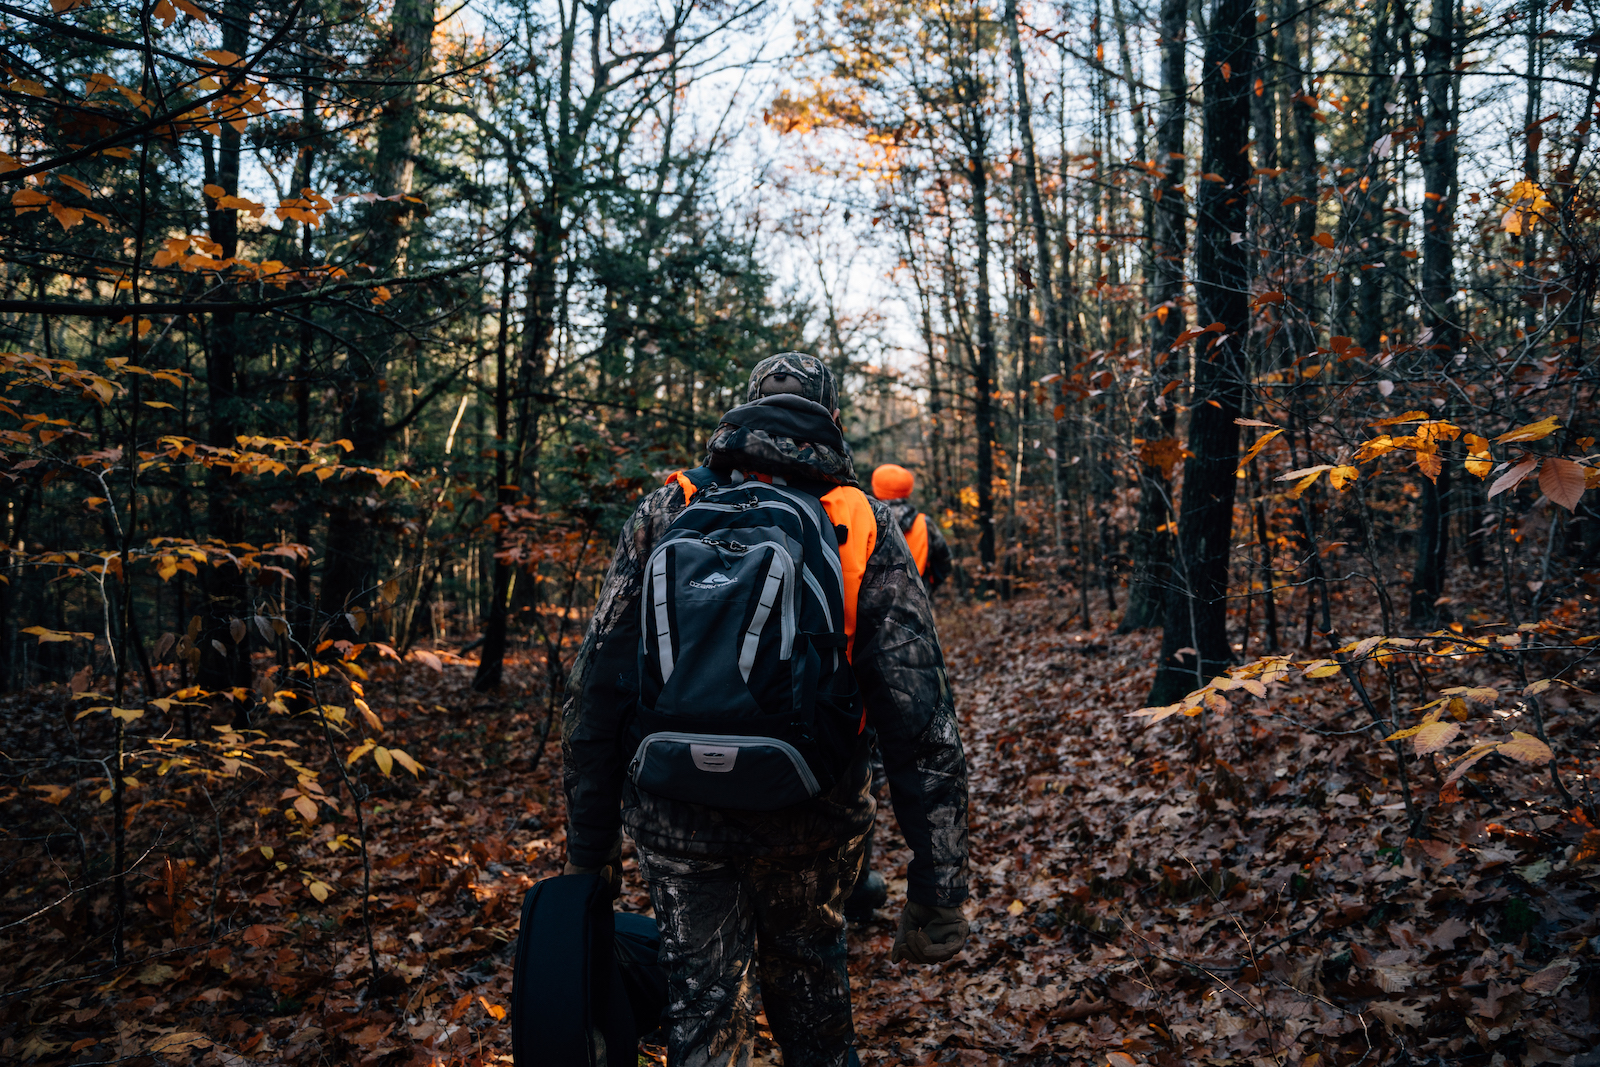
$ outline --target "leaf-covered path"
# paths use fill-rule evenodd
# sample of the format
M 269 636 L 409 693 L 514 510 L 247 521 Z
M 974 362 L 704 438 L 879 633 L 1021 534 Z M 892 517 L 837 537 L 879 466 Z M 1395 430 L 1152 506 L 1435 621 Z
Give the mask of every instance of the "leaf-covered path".
M 1065 631 L 1055 604 L 1036 602 L 964 613 L 945 624 L 945 640 L 972 772 L 973 937 L 964 956 L 935 972 L 887 964 L 892 918 L 870 925 L 851 944 L 864 1061 L 885 1063 L 1336 1064 L 1404 1062 L 1582 1064 L 1599 1039 L 1600 853 L 1592 827 L 1554 811 L 1504 799 L 1493 784 L 1438 808 L 1418 838 L 1409 838 L 1394 757 L 1347 707 L 1325 704 L 1311 687 L 1268 703 L 1249 700 L 1227 714 L 1148 727 L 1128 717 L 1148 690 L 1160 636 Z M 1414 789 L 1438 794 L 1439 776 L 1410 761 Z
M 1425 821 L 1410 837 L 1394 754 L 1332 690 L 1288 682 L 1263 701 L 1239 692 L 1231 710 L 1151 725 L 1128 717 L 1148 689 L 1158 636 L 1072 630 L 1058 600 L 944 611 L 941 624 L 972 774 L 972 939 L 957 961 L 932 969 L 887 963 L 907 860 L 885 805 L 876 862 L 894 886 L 889 906 L 849 936 L 861 1055 L 866 1064 L 1255 1064 L 1279 1067 L 1412 1063 L 1593 1067 L 1600 1036 L 1600 835 L 1580 815 L 1538 802 L 1546 788 L 1536 771 L 1494 756 L 1441 796 L 1442 772 L 1407 749 L 1410 787 Z M 559 870 L 564 856 L 558 744 L 539 754 L 525 743 L 547 724 L 544 702 L 523 677 L 494 701 L 470 692 L 471 664 L 447 655 L 375 669 L 366 691 L 390 743 L 426 764 L 422 777 L 367 773 L 376 985 L 359 907 L 363 872 L 348 795 L 330 786 L 309 822 L 286 810 L 293 783 L 240 775 L 231 804 L 168 777 L 145 784 L 131 823 L 136 867 L 125 967 L 109 965 L 107 892 L 64 893 L 76 859 L 54 843 L 61 816 L 105 819 L 92 791 L 34 787 L 5 796 L 11 884 L 0 899 L 0 922 L 17 923 L 0 964 L 0 1060 L 68 1065 L 154 1055 L 147 1063 L 462 1066 L 509 1062 L 510 945 L 525 888 Z M 72 714 L 64 693 L 48 690 L 0 704 L 5 748 L 48 754 L 70 735 L 25 725 Z M 1592 743 L 1593 697 L 1551 709 L 1550 734 L 1566 746 Z M 311 761 L 320 733 L 305 716 L 271 721 Z M 1458 683 L 1513 689 L 1480 661 Z M 630 861 L 625 908 L 645 910 L 649 901 Z M 108 739 L 82 729 L 70 742 L 92 752 Z

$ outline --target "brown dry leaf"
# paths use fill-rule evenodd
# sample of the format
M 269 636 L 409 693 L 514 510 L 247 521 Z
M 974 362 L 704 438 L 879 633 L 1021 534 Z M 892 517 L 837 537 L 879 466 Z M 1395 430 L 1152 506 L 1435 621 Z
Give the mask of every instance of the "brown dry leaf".
M 1395 1001 L 1379 1001 L 1368 1006 L 1368 1011 L 1392 1030 L 1420 1028 L 1426 1015 L 1422 1009 Z
M 1579 965 L 1571 959 L 1562 959 L 1551 964 L 1523 981 L 1521 987 L 1524 991 L 1544 995 L 1548 995 L 1556 993 L 1576 979 Z
M 1539 486 L 1544 495 L 1570 512 L 1574 511 L 1585 490 L 1586 484 L 1584 467 L 1570 460 L 1557 457 L 1548 457 L 1542 463 L 1539 478 Z
M 1139 456 L 1142 463 L 1146 466 L 1161 470 L 1164 477 L 1171 479 L 1173 471 L 1183 458 L 1184 452 L 1182 445 L 1176 438 L 1170 436 L 1154 440 L 1147 440 L 1140 447 Z
M 1519 731 L 1513 731 L 1512 740 L 1502 743 L 1498 747 L 1499 753 L 1523 763 L 1546 764 L 1553 760 L 1554 756 L 1549 746 L 1535 736 Z
M 148 1048 L 149 1053 L 169 1053 L 187 1048 L 209 1048 L 213 1042 L 201 1032 L 185 1031 L 162 1035 L 155 1039 Z
M 1535 469 L 1539 461 L 1537 456 L 1530 455 L 1525 457 L 1495 480 L 1490 486 L 1486 497 L 1491 499 L 1503 492 L 1513 489 Z

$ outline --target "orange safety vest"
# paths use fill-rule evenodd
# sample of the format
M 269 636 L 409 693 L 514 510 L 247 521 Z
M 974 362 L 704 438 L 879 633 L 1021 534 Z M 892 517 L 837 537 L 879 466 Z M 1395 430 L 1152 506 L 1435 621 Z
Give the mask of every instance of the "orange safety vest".
M 858 598 L 866 564 L 875 546 L 877 534 L 877 522 L 870 503 L 863 491 L 856 487 L 838 486 L 821 497 L 821 502 L 831 522 L 846 531 L 839 544 L 843 587 L 844 629 L 847 638 L 846 657 L 853 659 L 853 647 L 856 628 Z M 697 488 L 684 471 L 677 471 L 665 481 L 667 485 L 677 484 L 683 490 L 686 505 L 690 502 Z M 926 558 L 926 531 L 922 558 Z M 759 480 L 769 480 L 758 475 Z
M 926 576 L 929 554 L 929 539 L 926 514 L 918 513 L 910 529 L 906 534 L 906 540 L 920 575 Z

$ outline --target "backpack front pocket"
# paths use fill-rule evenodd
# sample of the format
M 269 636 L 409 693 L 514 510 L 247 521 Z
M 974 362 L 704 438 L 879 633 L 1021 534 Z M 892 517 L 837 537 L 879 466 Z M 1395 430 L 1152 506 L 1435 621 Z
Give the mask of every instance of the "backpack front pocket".
M 776 810 L 806 801 L 821 793 L 819 782 L 797 749 L 781 739 L 760 736 L 657 732 L 642 739 L 629 770 L 634 784 L 643 791 L 668 798 L 725 809 L 763 811 Z

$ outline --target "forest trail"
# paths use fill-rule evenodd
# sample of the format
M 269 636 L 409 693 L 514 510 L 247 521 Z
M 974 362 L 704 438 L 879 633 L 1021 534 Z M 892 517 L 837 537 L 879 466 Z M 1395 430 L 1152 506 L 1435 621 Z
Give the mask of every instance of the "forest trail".
M 1061 600 L 943 610 L 941 627 L 972 775 L 972 936 L 962 956 L 938 969 L 888 963 L 908 859 L 884 805 L 876 866 L 891 879 L 890 905 L 850 934 L 850 967 L 864 1064 L 1245 1064 L 1284 1067 L 1416 1062 L 1594 1067 L 1600 983 L 1600 836 L 1578 816 L 1515 798 L 1542 795 L 1531 771 L 1507 762 L 1438 803 L 1439 774 L 1408 759 L 1425 828 L 1409 839 L 1391 749 L 1368 740 L 1359 715 L 1309 683 L 1276 695 L 1270 706 L 1240 693 L 1233 711 L 1151 725 L 1129 717 L 1150 685 L 1158 635 L 1071 630 Z M 16 994 L 0 1035 L 0 1056 L 9 1062 L 84 1063 L 157 1052 L 165 1062 L 221 1065 L 335 1063 L 464 1067 L 509 1062 L 510 949 L 525 888 L 559 871 L 564 857 L 558 742 L 534 761 L 525 740 L 545 723 L 544 711 L 471 693 L 472 663 L 448 655 L 374 670 L 366 695 L 386 723 L 385 743 L 403 747 L 427 766 L 419 779 L 396 772 L 367 801 L 379 994 L 373 998 L 360 906 L 362 869 L 347 801 L 332 790 L 315 825 L 283 816 L 278 785 L 257 776 L 234 780 L 247 792 L 219 815 L 193 794 L 187 804 L 153 798 L 134 825 L 163 827 L 134 878 L 128 966 L 109 970 L 103 957 L 106 896 L 46 913 L 50 926 L 4 955 L 0 988 Z M 15 864 L 1 919 L 31 912 L 29 869 L 43 882 L 71 862 L 64 857 Z M 184 819 L 224 839 L 223 863 L 160 853 Z M 22 699 L 33 716 L 64 699 L 52 690 L 0 705 L 0 721 L 15 727 Z M 630 859 L 623 908 L 646 911 L 649 899 Z M 310 747 L 317 741 L 304 715 L 273 727 Z M 49 820 L 61 796 L 8 807 Z
M 1600 853 L 1592 826 L 1528 804 L 1496 809 L 1492 784 L 1474 801 L 1458 798 L 1410 839 L 1390 750 L 1363 741 L 1359 710 L 1323 704 L 1316 689 L 1184 724 L 1146 725 L 1127 716 L 1141 705 L 1153 675 L 1159 635 L 1069 631 L 1058 601 L 959 612 L 944 623 L 944 638 L 972 775 L 972 938 L 962 956 L 936 972 L 887 964 L 894 918 L 887 914 L 852 939 L 852 969 L 863 1062 L 994 1064 L 1046 1063 L 1306 1065 L 1417 1061 L 1594 1064 L 1597 1039 Z M 1413 762 L 1414 789 L 1437 791 L 1439 778 Z

